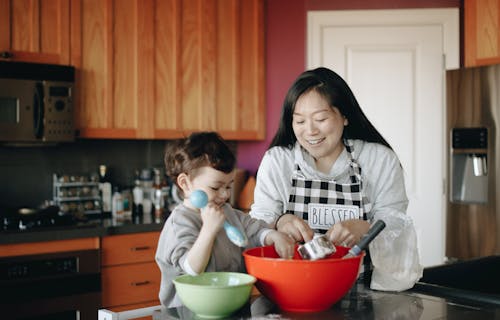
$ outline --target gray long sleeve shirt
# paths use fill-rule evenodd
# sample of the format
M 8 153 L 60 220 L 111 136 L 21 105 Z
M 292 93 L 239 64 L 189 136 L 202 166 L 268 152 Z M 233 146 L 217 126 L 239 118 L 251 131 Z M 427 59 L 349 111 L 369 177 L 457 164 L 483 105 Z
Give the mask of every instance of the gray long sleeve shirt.
M 161 272 L 161 283 L 159 295 L 160 302 L 167 307 L 174 307 L 183 305 L 176 294 L 175 287 L 172 281 L 175 277 L 189 272 L 185 269 L 187 255 L 198 236 L 202 225 L 202 221 L 200 213 L 187 207 L 180 203 L 173 211 L 166 221 L 160 236 L 155 258 Z M 215 239 L 211 255 L 205 272 L 214 271 L 222 271 L 245 272 L 245 267 L 242 252 L 247 248 L 241 248 L 230 242 L 222 227 Z M 253 218 L 247 214 L 233 208 L 229 204 L 225 204 L 223 208 L 227 221 L 247 235 L 249 242 L 248 247 L 261 246 L 265 235 L 270 230 L 268 225 L 263 221 Z

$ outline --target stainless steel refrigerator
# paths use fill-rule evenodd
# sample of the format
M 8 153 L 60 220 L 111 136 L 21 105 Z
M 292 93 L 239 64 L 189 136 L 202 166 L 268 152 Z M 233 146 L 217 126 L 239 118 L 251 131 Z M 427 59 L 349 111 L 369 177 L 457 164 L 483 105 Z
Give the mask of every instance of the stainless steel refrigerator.
M 451 70 L 446 72 L 446 100 L 447 108 L 446 127 L 448 135 L 447 148 L 448 152 L 447 161 L 448 199 L 446 205 L 446 256 L 451 259 L 466 260 L 474 258 L 500 254 L 500 139 L 499 135 L 500 113 L 500 65 Z

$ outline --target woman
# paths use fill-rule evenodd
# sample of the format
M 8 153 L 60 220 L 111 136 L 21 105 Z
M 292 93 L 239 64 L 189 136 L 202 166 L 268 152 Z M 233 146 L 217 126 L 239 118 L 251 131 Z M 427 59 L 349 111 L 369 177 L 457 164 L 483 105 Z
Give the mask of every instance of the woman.
M 371 284 L 372 289 L 401 291 L 412 287 L 422 274 L 422 268 L 419 262 L 415 231 L 411 219 L 405 214 L 408 203 L 404 183 L 403 171 L 397 156 L 387 142 L 365 116 L 352 92 L 344 80 L 334 72 L 323 67 L 303 72 L 291 86 L 285 98 L 278 130 L 259 167 L 251 215 L 274 225 L 277 230 L 286 233 L 297 242 L 310 241 L 315 233 L 325 233 L 335 245 L 354 246 L 368 230 L 372 222 L 381 218 L 386 224 L 386 228 L 369 246 L 374 269 Z

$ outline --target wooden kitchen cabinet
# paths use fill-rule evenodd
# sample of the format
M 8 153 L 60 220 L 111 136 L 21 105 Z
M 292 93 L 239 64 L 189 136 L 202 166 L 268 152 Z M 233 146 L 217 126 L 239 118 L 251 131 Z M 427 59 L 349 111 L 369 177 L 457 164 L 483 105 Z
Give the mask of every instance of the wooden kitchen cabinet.
M 0 244 L 0 258 L 30 255 L 35 255 L 53 253 L 75 251 L 86 250 L 99 249 L 99 239 L 96 237 L 90 237 L 88 238 L 83 238 L 63 240 L 58 240 L 38 242 L 33 242 L 9 244 Z
M 73 41 L 76 54 L 72 55 L 72 62 L 77 68 L 78 105 L 77 124 L 82 138 L 169 139 L 183 137 L 194 131 L 217 130 L 224 138 L 232 140 L 263 140 L 265 131 L 264 16 L 263 0 L 233 0 L 227 1 L 203 0 L 78 0 L 72 2 L 72 34 L 77 40 Z
M 500 0 L 464 0 L 464 63 L 466 67 L 496 64 L 500 62 Z
M 70 0 L 0 0 L 0 59 L 19 61 L 43 63 L 50 63 L 68 65 L 70 62 Z
M 117 311 L 155 305 L 159 305 L 158 295 L 159 291 L 161 278 L 160 271 L 154 259 L 160 232 L 146 232 L 141 233 L 107 236 L 103 237 L 101 241 L 102 257 L 102 307 L 110 310 Z

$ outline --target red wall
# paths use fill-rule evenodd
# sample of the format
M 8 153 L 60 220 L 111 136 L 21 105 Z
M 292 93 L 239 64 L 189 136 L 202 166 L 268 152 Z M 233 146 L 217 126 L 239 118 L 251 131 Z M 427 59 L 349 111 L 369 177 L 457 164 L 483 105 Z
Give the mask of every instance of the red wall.
M 305 70 L 306 33 L 306 15 L 309 10 L 375 9 L 426 8 L 451 7 L 461 8 L 461 0 L 352 0 L 348 1 L 342 0 L 265 0 L 266 19 L 266 103 L 267 107 L 266 118 L 266 140 L 258 142 L 242 142 L 238 144 L 238 167 L 248 170 L 251 174 L 255 174 L 260 163 L 261 159 L 277 129 L 280 115 L 282 102 L 288 88 L 298 75 Z

